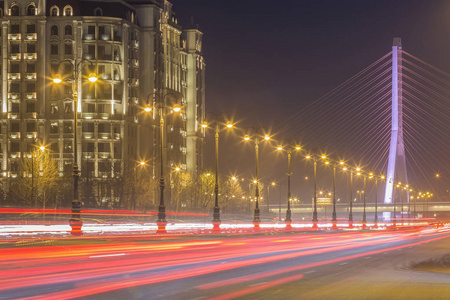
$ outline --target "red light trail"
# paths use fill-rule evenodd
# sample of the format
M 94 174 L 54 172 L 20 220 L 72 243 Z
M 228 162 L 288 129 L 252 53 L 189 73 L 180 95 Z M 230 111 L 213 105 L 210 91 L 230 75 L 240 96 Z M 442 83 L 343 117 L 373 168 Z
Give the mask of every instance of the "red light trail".
M 178 241 L 170 241 L 150 239 L 133 242 L 123 242 L 113 241 L 103 244 L 16 248 L 0 250 L 0 294 L 5 295 L 13 295 L 19 291 L 24 299 L 34 299 L 36 295 L 46 299 L 66 299 L 89 296 L 124 289 L 152 286 L 176 280 L 203 279 L 195 286 L 198 291 L 220 290 L 225 287 L 276 277 L 275 280 L 240 291 L 228 291 L 216 299 L 229 299 L 246 295 L 289 282 L 303 279 L 304 274 L 298 272 L 311 268 L 412 246 L 448 237 L 449 228 L 445 227 L 438 229 L 418 230 L 394 232 L 353 232 L 326 234 L 317 233 L 309 234 L 266 236 Z M 271 266 L 268 270 L 247 274 L 241 272 L 254 267 L 259 268 L 263 266 Z M 205 281 L 205 277 L 214 274 L 225 274 L 220 280 Z M 286 266 L 286 262 L 293 264 Z

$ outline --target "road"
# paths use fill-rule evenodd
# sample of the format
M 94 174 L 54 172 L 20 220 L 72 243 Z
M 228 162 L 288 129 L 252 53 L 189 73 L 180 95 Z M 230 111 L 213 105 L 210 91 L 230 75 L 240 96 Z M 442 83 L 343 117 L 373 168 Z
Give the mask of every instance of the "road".
M 441 256 L 450 252 L 450 227 L 437 229 L 405 230 L 400 231 L 342 232 L 327 233 L 315 232 L 296 234 L 287 233 L 232 236 L 177 236 L 175 240 L 169 236 L 148 239 L 144 237 L 121 240 L 91 240 L 80 239 L 74 244 L 59 241 L 57 246 L 42 246 L 38 243 L 22 247 L 0 249 L 0 299 L 168 299 L 381 299 L 450 299 L 450 274 L 418 271 L 410 269 L 411 263 Z

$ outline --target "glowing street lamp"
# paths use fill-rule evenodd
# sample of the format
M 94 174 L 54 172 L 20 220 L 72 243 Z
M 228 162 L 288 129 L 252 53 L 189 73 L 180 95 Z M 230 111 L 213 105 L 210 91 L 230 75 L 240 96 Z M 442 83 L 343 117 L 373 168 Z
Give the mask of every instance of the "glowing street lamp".
M 312 155 L 308 155 L 307 154 L 306 159 L 313 158 L 313 164 L 314 172 L 313 170 L 314 176 L 314 190 L 313 209 L 313 213 L 312 220 L 314 229 L 315 228 L 317 228 L 318 219 L 317 210 L 317 154 L 316 156 L 317 149 L 315 148 Z M 326 159 L 326 155 L 322 153 L 321 157 L 322 159 Z
M 213 211 L 213 218 L 212 222 L 213 226 L 213 230 L 220 230 L 220 226 L 221 222 L 220 217 L 220 211 L 218 195 L 219 189 L 218 175 L 219 161 L 219 141 L 220 123 L 221 125 L 220 119 L 225 118 L 226 120 L 226 128 L 229 129 L 233 128 L 233 124 L 229 121 L 229 117 L 225 114 L 220 114 L 208 113 L 214 121 L 215 135 L 215 187 L 214 189 L 215 199 Z M 207 128 L 208 125 L 205 121 L 202 125 L 203 128 Z
M 71 232 L 72 235 L 81 235 L 82 233 L 81 229 L 83 222 L 81 215 L 81 209 L 82 203 L 78 196 L 79 169 L 78 164 L 78 84 L 81 65 L 85 62 L 89 62 L 92 68 L 94 68 L 94 64 L 90 60 L 85 60 L 65 59 L 58 64 L 58 69 L 61 63 L 66 62 L 71 64 L 73 68 L 72 88 L 74 107 L 73 123 L 74 131 L 74 144 L 73 176 L 74 180 L 73 189 L 73 196 L 71 208 L 72 215 L 69 223 L 72 229 Z M 60 74 L 55 74 L 53 81 L 57 85 L 62 82 Z M 90 73 L 88 80 L 92 83 L 96 82 L 97 78 L 94 73 Z
M 278 146 L 277 149 L 279 151 L 286 151 L 288 155 L 288 169 L 287 174 L 288 182 L 287 186 L 288 190 L 287 199 L 287 208 L 285 221 L 287 230 L 292 228 L 291 224 L 292 222 L 291 216 L 292 216 L 290 200 L 291 199 L 290 180 L 292 174 L 291 171 L 291 155 L 293 150 L 298 151 L 300 151 L 301 147 L 297 145 L 298 146 L 288 146 L 285 150 L 282 146 Z
M 258 182 L 259 178 L 259 146 L 260 138 L 262 138 L 267 141 L 270 140 L 270 136 L 268 134 L 264 134 L 264 135 L 259 134 L 262 130 L 263 129 L 259 129 L 251 128 L 248 130 L 253 131 L 253 136 L 255 147 L 256 174 L 255 195 L 255 207 L 254 211 L 253 220 L 254 228 L 259 229 L 260 225 L 260 220 L 259 197 L 259 186 Z M 244 136 L 244 140 L 248 141 L 249 140 L 251 139 L 249 134 L 248 134 Z
M 166 226 L 167 224 L 164 197 L 165 182 L 164 177 L 164 162 L 163 158 L 164 152 L 164 142 L 165 144 L 164 135 L 165 131 L 164 129 L 165 125 L 166 105 L 166 97 L 171 96 L 178 97 L 178 95 L 174 93 L 168 93 L 161 97 L 156 97 L 158 93 L 152 93 L 147 96 L 147 102 L 144 111 L 148 112 L 152 111 L 152 103 L 156 104 L 159 112 L 160 124 L 160 202 L 158 208 L 157 226 L 158 226 L 157 233 L 166 233 Z M 176 112 L 180 112 L 181 108 L 177 103 L 171 108 Z M 152 97 L 152 102 L 149 101 Z

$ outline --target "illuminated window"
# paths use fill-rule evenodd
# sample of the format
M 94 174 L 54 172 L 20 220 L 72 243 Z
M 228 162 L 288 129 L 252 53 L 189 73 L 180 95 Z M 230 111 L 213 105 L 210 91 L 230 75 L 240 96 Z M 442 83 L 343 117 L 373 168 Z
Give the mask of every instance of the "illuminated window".
M 36 14 L 36 8 L 34 3 L 32 3 L 28 5 L 27 8 L 27 15 L 30 16 L 35 16 Z
M 55 16 L 59 16 L 59 8 L 56 6 L 52 6 L 50 9 L 50 16 L 55 17 Z
M 12 4 L 14 5 L 11 5 L 10 11 L 10 15 L 13 16 L 19 16 L 20 14 L 20 9 L 18 5 L 16 4 Z
M 64 7 L 64 16 L 72 16 L 73 14 L 73 10 L 71 6 L 68 5 Z

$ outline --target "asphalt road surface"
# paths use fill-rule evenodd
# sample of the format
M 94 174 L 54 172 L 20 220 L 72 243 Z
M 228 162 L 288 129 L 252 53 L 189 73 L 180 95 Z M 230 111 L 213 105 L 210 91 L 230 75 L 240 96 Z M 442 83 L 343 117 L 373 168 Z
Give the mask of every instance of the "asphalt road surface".
M 52 246 L 29 245 L 25 247 L 0 249 L 0 299 L 198 299 L 450 299 L 450 274 L 415 270 L 410 267 L 413 263 L 440 257 L 450 252 L 450 227 L 432 228 L 395 231 L 314 233 L 265 235 L 183 237 L 154 239 L 137 239 L 126 241 L 81 240 L 76 244 Z

